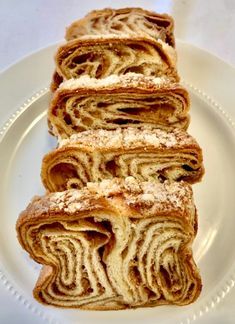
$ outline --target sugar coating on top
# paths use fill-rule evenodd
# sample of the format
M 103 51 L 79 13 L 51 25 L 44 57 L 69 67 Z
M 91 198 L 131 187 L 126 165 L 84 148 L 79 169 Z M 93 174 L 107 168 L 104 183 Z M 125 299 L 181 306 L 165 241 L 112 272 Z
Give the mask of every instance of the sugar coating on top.
M 79 37 L 79 41 L 81 40 L 92 39 L 96 40 L 108 39 L 117 39 L 119 40 L 131 38 L 132 39 L 137 37 L 136 32 L 133 36 L 133 33 L 129 33 L 129 34 L 125 32 L 121 32 L 120 34 L 109 33 L 105 34 L 88 34 L 80 36 Z M 146 38 L 145 34 L 141 34 L 141 32 L 139 36 L 138 34 L 138 38 L 142 36 Z
M 153 146 L 156 148 L 163 148 L 182 147 L 188 145 L 198 146 L 198 145 L 194 138 L 185 131 L 180 129 L 175 129 L 168 131 L 163 130 L 146 126 L 145 127 L 133 128 L 135 127 L 120 128 L 112 130 L 99 129 L 97 130 L 90 130 L 75 134 L 74 134 L 68 139 L 64 139 L 59 141 L 59 147 L 70 145 L 83 145 L 94 148 L 103 149 L 103 148 L 112 149 L 122 148 L 126 149 L 147 146 Z
M 122 195 L 128 205 L 133 207 L 154 208 L 155 212 L 158 211 L 177 210 L 194 209 L 194 204 L 191 186 L 183 182 L 167 182 L 163 183 L 149 182 L 142 182 L 137 180 L 133 177 L 128 177 L 125 179 L 120 179 L 116 178 L 112 179 L 106 179 L 99 183 L 88 183 L 86 187 L 80 190 L 73 189 L 62 192 L 58 192 L 49 194 L 41 199 L 47 199 L 49 203 L 47 208 L 55 210 L 61 210 L 68 213 L 73 213 L 77 211 L 89 210 L 93 206 L 94 208 L 96 199 L 103 197 L 108 199 L 113 197 Z
M 114 74 L 102 79 L 91 78 L 90 76 L 84 75 L 80 77 L 75 79 L 73 78 L 65 81 L 61 83 L 57 91 L 66 90 L 75 90 L 81 88 L 93 88 L 97 89 L 107 87 L 124 87 L 131 88 L 135 87 L 140 88 L 156 88 L 158 89 L 162 87 L 171 87 L 175 85 L 170 79 L 164 76 L 158 77 L 145 76 L 141 74 L 131 72 L 124 75 L 114 75 Z

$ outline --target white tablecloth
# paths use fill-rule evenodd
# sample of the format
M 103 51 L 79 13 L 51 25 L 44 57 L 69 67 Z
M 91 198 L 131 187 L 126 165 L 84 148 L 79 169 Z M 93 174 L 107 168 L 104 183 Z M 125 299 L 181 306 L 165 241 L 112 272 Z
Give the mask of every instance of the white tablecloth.
M 235 0 L 165 0 L 157 1 L 131 0 L 127 1 L 119 0 L 115 1 L 105 0 L 95 1 L 87 0 L 2 0 L 0 3 L 0 71 L 4 70 L 10 65 L 21 59 L 22 57 L 58 41 L 62 40 L 64 35 L 64 27 L 68 25 L 74 20 L 82 16 L 91 9 L 107 7 L 116 7 L 139 6 L 161 12 L 167 12 L 173 15 L 175 22 L 175 29 L 176 37 L 198 46 L 211 52 L 231 64 L 235 66 Z M 10 293 L 6 291 L 2 283 L 0 281 L 0 323 L 41 323 L 41 319 L 36 317 L 28 310 L 12 297 Z M 233 289 L 216 308 L 207 315 L 202 317 L 197 323 L 235 323 L 235 309 L 233 313 L 235 301 L 235 289 Z

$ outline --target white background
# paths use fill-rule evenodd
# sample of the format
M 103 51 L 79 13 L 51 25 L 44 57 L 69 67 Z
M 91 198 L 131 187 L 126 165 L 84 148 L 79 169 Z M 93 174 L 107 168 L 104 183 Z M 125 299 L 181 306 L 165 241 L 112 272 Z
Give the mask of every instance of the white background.
M 24 56 L 63 39 L 65 27 L 69 25 L 72 21 L 85 15 L 89 10 L 98 8 L 109 7 L 116 7 L 139 6 L 161 12 L 166 12 L 173 15 L 175 22 L 175 31 L 176 37 L 198 46 L 211 52 L 231 64 L 235 66 L 235 0 L 178 0 L 126 1 L 118 0 L 114 1 L 102 0 L 97 1 L 87 0 L 0 0 L 0 71 L 7 69 L 7 67 L 19 60 Z M 0 283 L 0 323 L 17 323 L 41 323 L 40 318 L 36 318 L 32 313 L 20 305 L 5 289 L 2 283 Z M 235 323 L 235 311 L 233 312 L 235 301 L 235 288 L 217 307 L 208 315 L 197 321 L 197 323 Z M 0 105 L 0 110 L 5 108 Z

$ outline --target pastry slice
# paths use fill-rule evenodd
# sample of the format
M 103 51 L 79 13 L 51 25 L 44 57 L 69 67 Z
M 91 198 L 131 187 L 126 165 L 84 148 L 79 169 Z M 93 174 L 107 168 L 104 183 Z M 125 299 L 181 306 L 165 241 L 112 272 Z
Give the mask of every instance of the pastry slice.
M 160 14 L 139 8 L 127 8 L 115 9 L 107 8 L 102 10 L 95 10 L 90 12 L 83 18 L 72 23 L 67 29 L 65 39 L 69 40 L 86 35 L 99 35 L 112 34 L 121 35 L 126 34 L 131 35 L 135 34 L 151 36 L 155 39 L 160 39 L 172 46 L 176 45 L 173 33 L 174 29 L 174 22 L 172 17 L 166 14 Z
M 70 190 L 35 198 L 20 216 L 16 226 L 19 241 L 23 247 L 35 261 L 43 265 L 41 273 L 33 292 L 35 298 L 41 303 L 60 307 L 79 308 L 91 310 L 112 310 L 161 305 L 165 304 L 184 305 L 191 303 L 199 296 L 202 286 L 199 271 L 193 259 L 191 246 L 195 236 L 197 223 L 196 209 L 193 202 L 191 187 L 183 183 L 160 184 L 149 182 L 141 183 L 130 177 L 123 182 L 117 179 L 104 181 L 99 184 L 92 183 L 82 190 Z
M 131 36 L 123 36 L 107 35 L 106 37 L 98 36 L 92 36 L 73 40 L 60 47 L 55 55 L 56 71 L 62 80 L 77 78 L 86 74 L 94 78 L 104 78 L 110 75 L 115 74 L 119 75 L 131 72 L 139 73 L 148 76 L 167 76 L 177 83 L 179 79 L 176 69 L 176 53 L 173 48 L 160 40 L 158 41 L 147 37 Z M 55 90 L 58 85 L 58 80 L 53 78 L 51 89 Z
M 63 82 L 57 91 L 55 92 L 48 111 L 48 122 L 51 133 L 60 138 L 66 138 L 81 131 L 92 129 L 114 129 L 118 127 L 126 127 L 130 126 L 137 127 L 145 125 L 152 125 L 160 128 L 167 129 L 176 127 L 187 129 L 189 122 L 189 98 L 187 90 L 177 83 L 172 83 L 171 80 L 165 77 L 146 77 L 140 74 L 132 73 L 128 73 L 125 75 L 112 75 L 103 79 L 90 78 L 89 76 L 83 76 L 77 79 L 71 79 Z
M 113 130 L 95 130 L 83 132 L 72 136 L 70 139 L 61 141 L 60 146 L 46 155 L 43 160 L 42 165 L 41 175 L 43 183 L 46 189 L 50 191 L 61 191 L 73 188 L 80 188 L 86 185 L 87 182 L 94 182 L 109 178 L 118 177 L 124 178 L 128 176 L 133 176 L 142 181 L 146 180 L 162 182 L 166 180 L 175 181 L 183 180 L 192 183 L 200 181 L 204 171 L 202 160 L 202 153 L 201 149 L 195 140 L 183 130 L 176 130 L 167 132 L 159 129 L 143 128 L 132 128 L 120 129 Z

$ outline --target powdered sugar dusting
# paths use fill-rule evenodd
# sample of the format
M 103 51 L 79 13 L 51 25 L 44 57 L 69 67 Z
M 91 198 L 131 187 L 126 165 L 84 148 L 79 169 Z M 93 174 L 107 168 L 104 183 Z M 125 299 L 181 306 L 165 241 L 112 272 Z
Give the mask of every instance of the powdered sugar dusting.
M 162 183 L 150 182 L 141 182 L 132 177 L 128 177 L 125 179 L 121 179 L 117 178 L 105 180 L 99 183 L 88 183 L 86 187 L 80 190 L 73 189 L 62 192 L 51 193 L 41 198 L 48 201 L 49 210 L 59 210 L 72 214 L 81 211 L 88 210 L 97 206 L 99 198 L 104 198 L 109 199 L 116 196 L 122 196 L 128 205 L 134 208 L 142 208 L 153 208 L 150 210 L 145 210 L 146 215 L 152 212 L 158 212 L 173 210 L 183 211 L 186 209 L 193 209 L 194 205 L 191 186 L 183 182 L 166 182 Z M 41 205 L 40 197 L 33 203 Z
M 190 188 L 181 183 L 168 183 L 167 182 L 161 185 L 157 184 L 153 182 L 145 182 L 143 185 L 143 191 L 145 192 L 144 196 L 146 197 L 146 195 L 151 195 L 151 199 L 148 201 L 152 202 L 154 196 L 154 202 L 156 201 L 160 204 L 164 203 L 165 204 L 170 204 L 178 208 L 182 208 L 184 203 L 188 200 L 190 193 Z M 143 196 L 139 198 L 143 199 Z
M 141 74 L 131 72 L 124 75 L 111 75 L 105 78 L 101 79 L 92 78 L 87 75 L 85 75 L 75 79 L 71 79 L 67 80 L 60 84 L 58 91 L 63 90 L 75 90 L 81 88 L 93 88 L 97 89 L 109 87 L 117 87 L 134 88 L 132 87 L 141 88 L 158 88 L 163 87 L 174 86 L 175 84 L 168 78 L 166 76 L 156 77 L 145 76 Z
M 64 139 L 60 141 L 59 146 L 60 147 L 68 145 L 83 145 L 99 149 L 105 148 L 108 149 L 113 149 L 122 148 L 126 149 L 147 146 L 152 146 L 156 148 L 162 148 L 183 147 L 189 145 L 194 145 L 198 146 L 194 138 L 185 131 L 180 129 L 176 129 L 168 131 L 163 130 L 156 128 L 149 127 L 145 126 L 145 127 L 136 128 L 130 127 L 124 128 L 120 128 L 113 130 L 106 130 L 102 129 L 85 131 L 77 134 L 73 134 L 69 139 Z
M 103 34 L 89 34 L 83 35 L 79 37 L 79 41 L 82 40 L 88 40 L 92 39 L 96 40 L 109 39 L 116 39 L 121 40 L 131 38 L 131 39 L 136 38 L 137 38 L 136 34 L 133 35 L 132 33 L 123 33 L 125 32 L 118 34 L 111 33 Z M 144 34 L 140 34 L 139 36 L 138 34 L 138 39 L 141 35 L 142 36 L 146 38 L 146 36 Z
M 82 191 L 74 190 L 68 190 L 64 192 L 56 192 L 48 196 L 50 201 L 50 207 L 53 209 L 59 209 L 59 210 L 71 213 L 75 213 L 75 212 L 83 209 L 88 207 L 89 206 L 88 201 L 84 199 L 84 194 Z

